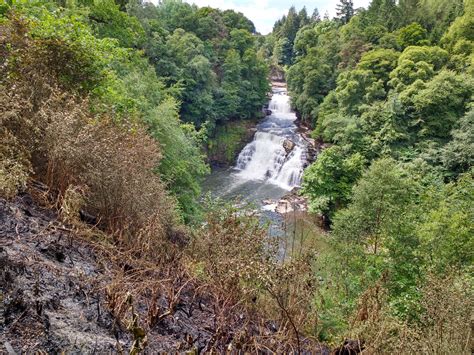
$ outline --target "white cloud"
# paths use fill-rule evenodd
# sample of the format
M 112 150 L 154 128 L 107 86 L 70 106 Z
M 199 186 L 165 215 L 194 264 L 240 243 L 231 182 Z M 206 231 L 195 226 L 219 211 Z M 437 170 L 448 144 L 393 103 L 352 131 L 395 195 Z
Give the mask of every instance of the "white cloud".
M 265 34 L 271 32 L 273 25 L 277 19 L 286 14 L 289 8 L 294 4 L 298 11 L 305 5 L 310 15 L 315 7 L 317 7 L 322 17 L 326 10 L 332 18 L 335 14 L 335 8 L 339 1 L 337 0 L 251 0 L 183 0 L 189 3 L 194 3 L 200 7 L 207 6 L 224 10 L 228 9 L 232 9 L 236 11 L 241 12 L 253 22 L 260 33 Z M 354 7 L 365 7 L 369 4 L 370 0 L 354 0 Z M 155 4 L 158 0 L 152 0 Z

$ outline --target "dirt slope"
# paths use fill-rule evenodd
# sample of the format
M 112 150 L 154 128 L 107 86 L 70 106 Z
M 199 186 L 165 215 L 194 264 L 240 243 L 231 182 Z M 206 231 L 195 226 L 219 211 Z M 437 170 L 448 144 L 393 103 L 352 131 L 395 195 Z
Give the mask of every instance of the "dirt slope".
M 3 308 L 3 317 L 0 324 L 0 339 L 3 344 L 6 340 L 15 351 L 28 352 L 41 349 L 49 353 L 65 350 L 72 352 L 113 351 L 119 338 L 124 345 L 130 343 L 126 333 L 115 326 L 113 317 L 106 311 L 103 292 L 98 291 L 104 275 L 97 265 L 93 251 L 86 245 L 73 238 L 72 234 L 58 222 L 53 212 L 36 207 L 29 195 L 24 195 L 11 202 L 0 200 L 0 285 Z
M 30 195 L 24 194 L 11 201 L 0 199 L 0 298 L 1 302 L 0 317 L 0 353 L 30 353 L 34 351 L 80 353 L 128 353 L 132 347 L 133 333 L 110 312 L 106 289 L 112 277 L 106 260 L 102 260 L 94 246 L 62 224 L 54 212 L 40 207 L 34 203 Z M 161 294 L 156 301 L 158 310 L 172 309 L 147 328 L 145 353 L 190 351 L 196 353 L 213 351 L 237 350 L 240 339 L 254 335 L 265 338 L 274 332 L 276 325 L 270 321 L 257 328 L 239 312 L 222 313 L 212 296 L 197 292 L 198 285 L 183 283 L 177 300 L 172 307 L 167 296 Z M 147 312 L 150 308 L 147 300 L 140 300 L 137 312 Z M 329 353 L 327 348 L 311 345 L 314 353 Z M 276 350 L 280 347 L 274 344 Z

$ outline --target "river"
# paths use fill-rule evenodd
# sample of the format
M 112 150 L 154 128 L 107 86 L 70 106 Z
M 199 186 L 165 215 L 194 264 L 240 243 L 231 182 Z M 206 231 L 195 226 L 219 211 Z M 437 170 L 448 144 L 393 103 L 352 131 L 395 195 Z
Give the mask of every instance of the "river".
M 300 239 L 304 238 L 303 234 L 302 219 L 306 221 L 307 217 L 306 213 L 301 214 L 289 213 L 283 214 L 276 212 L 278 206 L 282 206 L 282 198 L 295 188 L 300 186 L 304 168 L 307 164 L 308 143 L 298 132 L 298 128 L 295 123 L 297 118 L 290 106 L 290 99 L 285 88 L 273 87 L 269 107 L 271 114 L 265 117 L 257 126 L 253 140 L 245 146 L 238 156 L 235 166 L 224 169 L 214 169 L 204 184 L 204 191 L 210 192 L 213 197 L 228 201 L 237 201 L 241 204 L 250 205 L 252 209 L 257 210 L 263 223 L 268 222 L 269 235 L 282 238 L 281 253 L 283 260 L 287 254 L 288 243 L 292 244 L 291 249 L 295 248 L 296 233 L 301 234 Z M 289 243 L 288 235 L 292 235 L 292 239 Z
M 247 144 L 238 156 L 235 166 L 227 169 L 215 169 L 205 182 L 204 189 L 211 192 L 213 196 L 228 200 L 239 197 L 245 201 L 250 202 L 266 211 L 271 210 L 270 201 L 277 201 L 294 188 L 300 185 L 304 167 L 307 160 L 307 142 L 297 133 L 296 116 L 290 107 L 290 98 L 287 94 L 286 89 L 274 87 L 269 107 L 272 113 L 259 123 L 253 141 Z M 289 145 L 285 151 L 284 142 Z

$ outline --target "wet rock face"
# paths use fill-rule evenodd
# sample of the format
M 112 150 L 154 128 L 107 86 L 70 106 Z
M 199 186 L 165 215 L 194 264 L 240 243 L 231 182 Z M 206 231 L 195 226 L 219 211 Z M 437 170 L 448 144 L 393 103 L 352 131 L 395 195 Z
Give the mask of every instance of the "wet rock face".
M 283 148 L 284 148 L 287 155 L 294 149 L 296 144 L 292 141 L 288 139 L 285 139 L 283 142 Z

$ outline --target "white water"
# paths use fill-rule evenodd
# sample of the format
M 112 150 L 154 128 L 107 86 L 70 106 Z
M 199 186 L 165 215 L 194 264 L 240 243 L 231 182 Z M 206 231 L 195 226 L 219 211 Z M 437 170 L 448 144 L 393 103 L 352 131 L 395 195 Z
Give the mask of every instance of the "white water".
M 295 124 L 296 116 L 291 110 L 290 106 L 289 97 L 284 90 L 275 90 L 268 108 L 273 112 L 262 123 L 258 125 L 254 140 L 245 147 L 239 155 L 235 168 L 240 171 L 235 175 L 242 180 L 250 180 L 259 181 L 276 185 L 286 190 L 290 190 L 300 184 L 306 157 L 306 147 L 305 143 L 297 133 Z M 288 139 L 295 143 L 295 147 L 291 152 L 287 154 L 283 146 L 285 139 Z

